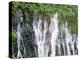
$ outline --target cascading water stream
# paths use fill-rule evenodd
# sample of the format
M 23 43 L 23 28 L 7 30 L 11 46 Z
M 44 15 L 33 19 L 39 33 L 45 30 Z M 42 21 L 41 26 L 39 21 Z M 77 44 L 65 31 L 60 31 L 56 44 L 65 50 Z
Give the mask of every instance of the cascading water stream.
M 51 41 L 50 39 L 51 43 L 51 56 L 55 56 L 55 51 L 56 41 L 58 37 L 58 31 L 59 33 L 58 26 L 57 14 L 56 14 L 52 16 L 54 17 L 51 18 L 51 22 L 49 27 L 49 31 L 51 34 Z
M 51 40 L 47 40 L 51 42 L 51 53 L 52 51 L 51 56 L 55 56 L 55 47 L 56 39 L 58 38 L 58 34 L 59 30 L 58 32 L 58 27 L 57 14 L 55 14 L 51 19 L 50 25 L 48 29 L 48 24 L 44 19 L 44 26 L 43 24 L 44 28 L 42 28 L 42 20 L 39 19 L 39 21 L 34 20 L 33 23 L 33 27 L 35 34 L 35 41 L 38 48 L 38 56 L 41 57 L 48 56 L 49 48 L 48 44 L 45 42 L 47 42 L 46 38 L 46 34 L 49 30 L 49 32 L 51 36 Z M 48 38 L 48 37 L 47 36 L 47 38 Z
M 59 26 L 58 25 L 58 14 L 56 14 L 58 13 L 54 14 L 50 21 L 50 24 L 47 23 L 47 20 L 43 20 L 39 19 L 40 20 L 34 20 L 33 23 L 33 28 L 35 35 L 35 42 L 37 46 L 38 52 L 38 57 L 41 57 L 48 56 L 49 52 L 49 51 L 51 49 L 50 57 L 51 56 L 55 56 L 56 54 L 56 52 L 58 52 L 58 55 L 62 56 L 60 55 L 71 55 L 75 54 L 74 51 L 75 53 L 74 48 L 74 41 L 72 40 L 72 36 L 67 25 L 67 22 L 65 26 L 65 24 L 63 24 L 60 26 Z M 45 34 L 49 33 L 49 35 L 48 36 Z M 47 44 L 47 41 L 49 43 L 50 41 L 50 44 Z M 57 47 L 57 51 L 56 50 L 56 45 Z M 49 49 L 49 46 L 51 48 Z M 59 27 L 60 27 L 60 31 L 59 28 Z M 43 29 L 42 27 L 43 25 Z
M 23 17 L 20 17 L 20 19 L 18 23 L 17 30 L 17 43 L 18 49 L 17 58 L 20 58 L 25 57 L 26 53 L 26 52 L 25 49 L 26 51 L 23 41 L 24 43 L 23 39 L 22 35 L 21 35 L 23 31 Z M 24 53 L 22 55 L 21 50 L 22 48 Z M 22 43 L 22 44 L 21 45 L 21 43 Z
M 66 48 L 65 41 L 65 25 L 63 23 L 60 27 L 61 30 L 60 33 L 61 34 L 59 39 L 61 40 L 59 41 L 61 44 L 63 48 L 63 55 L 66 55 L 66 51 L 65 46 Z
M 39 21 L 36 21 L 34 20 L 34 22 L 33 22 L 33 28 L 35 33 L 35 42 L 38 48 L 38 55 L 40 57 L 48 56 L 47 54 L 49 53 L 47 52 L 47 45 L 45 45 L 46 44 L 46 32 L 47 32 L 47 24 L 46 21 L 44 21 L 44 30 L 42 29 L 42 20 L 40 18 Z M 46 54 L 47 53 L 47 54 Z
M 72 37 L 68 28 L 67 23 L 66 21 L 65 33 L 65 37 L 67 48 L 67 55 L 71 55 L 70 49 L 71 47 L 72 53 L 73 55 L 74 53 L 74 44 L 72 40 Z
M 17 32 L 17 43 L 18 49 L 17 58 L 22 57 L 21 50 L 20 52 L 20 47 L 21 43 L 20 45 L 21 39 L 21 32 L 20 23 L 18 23 Z
M 65 24 L 61 24 L 59 27 L 58 23 L 59 25 L 58 20 L 58 14 L 56 13 L 55 15 L 54 13 L 50 20 L 50 25 L 49 22 L 45 19 L 46 20 L 42 20 L 40 17 L 39 20 L 33 20 L 33 24 L 32 24 L 35 37 L 34 41 L 36 46 L 35 48 L 34 46 L 35 52 L 35 56 L 38 57 L 36 56 L 41 57 L 46 57 L 51 56 L 52 57 L 56 55 L 57 53 L 58 56 L 65 55 L 73 55 L 77 53 L 74 53 L 78 50 L 75 50 L 75 48 L 74 44 L 78 43 L 76 41 L 76 39 L 73 39 L 73 37 L 68 27 L 67 23 Z M 22 19 L 23 21 L 23 17 L 20 17 L 20 21 L 18 22 L 17 31 L 17 43 L 18 49 L 17 58 L 25 57 L 27 55 L 26 53 L 26 51 L 27 53 L 26 48 L 24 44 L 24 41 L 22 35 L 23 30 L 23 26 L 20 25 L 23 24 L 24 26 Z M 23 53 L 21 53 L 21 45 L 23 48 Z M 76 36 L 75 38 L 77 38 Z M 21 43 L 22 41 L 22 45 Z

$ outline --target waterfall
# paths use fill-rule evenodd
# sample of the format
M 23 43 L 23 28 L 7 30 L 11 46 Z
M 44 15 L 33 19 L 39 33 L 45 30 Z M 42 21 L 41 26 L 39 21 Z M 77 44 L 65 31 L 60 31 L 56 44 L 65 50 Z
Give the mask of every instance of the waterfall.
M 51 43 L 51 56 L 55 56 L 55 47 L 56 41 L 58 37 L 58 31 L 59 33 L 58 26 L 57 14 L 56 14 L 52 16 L 54 17 L 51 18 L 51 22 L 49 27 L 49 31 L 51 34 L 51 41 L 50 39 Z
M 58 42 L 59 40 L 59 46 L 61 43 L 63 50 L 63 55 L 66 55 L 66 50 L 65 46 L 66 48 L 65 39 L 65 25 L 63 23 L 60 27 L 60 31 L 58 32 L 60 32 L 60 36 Z M 61 49 L 60 47 L 59 49 Z M 61 53 L 61 55 L 62 55 L 62 54 Z
M 20 45 L 21 37 L 21 32 L 20 23 L 18 23 L 17 32 L 17 43 L 18 49 L 17 58 L 22 57 L 21 50 L 20 52 L 20 47 L 21 43 Z
M 34 44 L 35 48 L 34 46 L 35 54 L 35 56 L 38 57 L 46 57 L 50 56 L 51 57 L 56 56 L 69 55 L 73 55 L 77 54 L 77 38 L 76 34 L 74 35 L 72 34 L 68 26 L 68 25 L 67 21 L 66 24 L 62 23 L 61 24 L 60 26 L 58 22 L 59 21 L 58 18 L 58 13 L 54 14 L 53 15 L 50 19 L 50 24 L 49 21 L 45 19 L 41 19 L 41 17 L 38 18 L 40 19 L 34 19 L 32 25 L 33 30 L 34 34 L 33 33 L 34 37 L 34 42 L 35 46 Z M 27 47 L 29 46 L 26 47 L 24 44 L 24 40 L 22 36 L 22 33 L 24 29 L 23 30 L 24 23 L 23 22 L 23 18 L 21 15 L 20 18 L 18 22 L 17 29 L 17 48 L 18 46 L 17 58 L 27 57 L 25 56 L 27 55 L 26 52 L 27 54 L 26 48 L 29 48 Z M 75 46 L 76 44 L 76 48 Z
M 51 19 L 50 25 L 48 29 L 48 24 L 46 20 L 42 21 L 40 18 L 39 21 L 35 20 L 33 22 L 33 27 L 35 34 L 35 42 L 38 48 L 38 56 L 41 57 L 48 56 L 49 48 L 48 43 L 47 45 L 47 39 L 48 38 L 52 39 L 50 40 L 48 40 L 49 41 L 51 42 L 51 53 L 52 51 L 51 56 L 55 56 L 55 46 L 56 40 L 58 37 L 58 25 L 57 14 L 53 15 L 53 17 Z M 46 38 L 47 34 L 46 36 L 47 32 L 49 32 L 51 36 L 49 37 Z M 43 24 L 42 23 L 43 21 Z M 43 29 L 42 27 L 43 26 Z
M 70 49 L 71 47 L 72 53 L 73 55 L 74 53 L 74 44 L 72 40 L 72 36 L 68 28 L 67 23 L 66 21 L 65 33 L 65 37 L 67 48 L 67 55 L 71 55 Z
M 37 47 L 38 48 L 36 48 L 38 52 L 37 51 L 38 57 L 42 57 L 51 56 L 51 57 L 56 55 L 56 52 L 58 56 L 65 55 L 74 55 L 75 53 L 74 47 L 74 43 L 75 39 L 71 39 L 73 38 L 67 23 L 66 21 L 66 24 L 64 24 L 62 23 L 59 27 L 58 22 L 58 14 L 56 13 L 57 14 L 53 14 L 52 18 L 51 16 L 50 24 L 48 24 L 47 20 L 43 20 L 39 19 L 40 20 L 34 20 L 33 23 L 33 28 L 35 35 L 35 43 Z M 48 32 L 48 36 L 47 34 Z M 49 54 L 51 55 L 48 55 Z
M 38 48 L 38 56 L 41 57 L 48 56 L 48 51 L 47 50 L 48 48 L 46 44 L 46 36 L 47 28 L 47 24 L 45 20 L 44 23 L 44 30 L 42 27 L 42 20 L 40 18 L 39 20 L 40 21 L 34 20 L 33 24 L 33 28 L 35 33 L 35 42 Z
M 26 51 L 25 52 L 25 47 L 23 41 L 24 43 L 22 35 L 23 29 L 23 17 L 20 17 L 20 19 L 18 23 L 17 30 L 17 45 L 18 47 L 17 58 L 20 58 L 25 57 Z M 24 52 L 24 54 L 21 53 L 21 48 Z M 21 43 L 22 43 L 22 44 L 21 45 Z M 23 50 L 23 48 L 24 48 L 24 49 Z

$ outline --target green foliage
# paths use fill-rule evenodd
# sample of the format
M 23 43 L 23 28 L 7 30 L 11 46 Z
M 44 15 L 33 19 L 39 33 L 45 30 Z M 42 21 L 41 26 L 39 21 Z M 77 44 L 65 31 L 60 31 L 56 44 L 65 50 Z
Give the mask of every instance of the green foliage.
M 17 38 L 16 33 L 16 31 L 12 31 L 10 34 L 10 35 L 12 38 L 12 42 L 15 42 L 16 38 Z
M 77 32 L 77 29 L 74 30 L 73 26 L 74 28 L 74 24 L 75 24 L 75 28 L 77 28 L 77 21 L 78 23 L 77 18 L 78 14 L 77 16 L 78 12 L 78 7 L 75 5 L 63 5 L 53 4 L 49 4 L 43 3 L 45 4 L 39 3 L 32 3 L 26 2 L 28 3 L 24 2 L 12 2 L 12 14 L 15 15 L 16 15 L 16 13 L 17 9 L 21 9 L 25 11 L 28 11 L 26 12 L 30 15 L 29 16 L 35 15 L 33 14 L 36 10 L 38 14 L 39 15 L 43 17 L 47 16 L 48 17 L 49 17 L 53 14 L 57 12 L 58 12 L 59 17 L 58 15 L 59 19 L 59 23 L 65 23 L 66 21 L 70 23 L 68 24 L 71 25 L 72 30 L 73 28 L 72 32 Z M 35 14 L 36 14 L 36 13 L 35 12 Z

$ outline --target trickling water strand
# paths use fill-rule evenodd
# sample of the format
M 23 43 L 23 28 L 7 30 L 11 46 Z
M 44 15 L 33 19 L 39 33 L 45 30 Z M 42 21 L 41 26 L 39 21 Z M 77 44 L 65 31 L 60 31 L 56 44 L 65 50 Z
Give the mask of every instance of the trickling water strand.
M 66 41 L 67 49 L 67 54 L 70 55 L 71 55 L 70 48 L 71 47 L 72 52 L 74 55 L 74 45 L 72 39 L 72 37 L 68 28 L 67 23 L 66 21 L 66 26 L 65 31 L 66 39 L 65 37 Z
M 66 48 L 65 41 L 65 36 L 64 38 L 65 34 L 64 36 L 65 32 L 65 28 L 64 30 L 65 27 L 64 24 L 62 24 L 60 34 L 61 32 L 61 38 L 60 38 L 63 49 L 64 56 L 65 54 L 66 56 L 66 51 L 65 46 Z
M 58 37 L 58 31 L 59 33 L 58 29 L 58 25 L 57 14 L 53 15 L 53 17 L 51 18 L 51 22 L 49 28 L 49 30 L 51 34 L 51 41 L 50 39 L 51 43 L 51 56 L 55 56 L 55 51 L 56 41 Z
M 41 57 L 41 56 L 44 57 L 44 48 L 43 44 L 44 46 L 44 41 L 42 39 L 42 21 L 39 19 L 38 27 L 37 30 L 38 28 L 39 40 L 37 41 L 38 45 L 38 56 Z
M 23 17 L 20 17 L 20 19 L 18 23 L 17 30 L 17 43 L 18 49 L 17 58 L 20 58 L 25 57 L 26 53 L 25 49 L 26 51 L 23 41 L 23 36 L 22 38 L 21 34 L 23 31 Z M 21 51 L 21 47 L 23 47 L 23 51 L 24 53 L 22 55 Z M 22 41 L 22 45 L 21 43 Z
M 61 49 L 60 40 L 58 38 L 56 41 L 57 44 L 56 45 L 58 51 L 57 52 L 58 56 L 61 55 Z M 55 52 L 56 54 L 56 51 Z
M 66 23 L 65 33 L 65 37 L 67 49 L 67 55 L 71 55 L 70 48 L 69 49 L 69 44 L 71 40 L 71 36 L 68 30 L 67 25 L 67 21 Z
M 47 57 L 48 56 L 49 48 L 49 47 L 46 40 L 47 38 L 46 37 L 47 35 L 46 34 L 48 30 L 48 27 L 46 19 L 44 22 L 43 34 L 43 38 L 44 44 L 44 50 L 45 48 L 44 53 L 46 55 L 43 55 Z
M 17 41 L 18 49 L 17 58 L 22 57 L 21 51 L 20 50 L 20 46 L 21 36 L 21 32 L 20 23 L 18 23 L 17 32 Z

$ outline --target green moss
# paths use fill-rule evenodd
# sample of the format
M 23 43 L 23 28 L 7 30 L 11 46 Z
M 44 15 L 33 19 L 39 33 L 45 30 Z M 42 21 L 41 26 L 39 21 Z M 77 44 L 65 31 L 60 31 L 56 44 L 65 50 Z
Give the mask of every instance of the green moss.
M 14 32 L 13 30 L 10 35 L 12 36 L 12 42 L 15 42 L 17 37 L 16 34 L 15 30 Z

